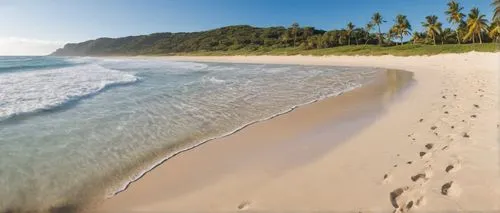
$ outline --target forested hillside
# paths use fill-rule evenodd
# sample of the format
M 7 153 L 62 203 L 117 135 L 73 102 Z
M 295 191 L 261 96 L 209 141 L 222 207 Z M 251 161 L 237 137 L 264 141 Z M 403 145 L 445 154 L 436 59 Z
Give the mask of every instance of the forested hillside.
M 308 40 L 321 38 L 326 31 L 318 30 L 310 27 L 287 29 L 283 27 L 257 28 L 245 25 L 239 26 L 230 26 L 202 32 L 182 33 L 156 33 L 148 35 L 134 36 L 119 38 L 101 38 L 74 44 L 74 43 L 67 44 L 62 48 L 53 53 L 53 55 L 81 56 L 88 55 L 133 55 L 164 54 L 184 52 L 207 51 L 221 51 L 245 49 L 251 50 L 255 50 L 261 47 L 272 47 L 279 48 L 281 47 L 306 46 Z M 332 41 L 325 45 L 329 46 L 335 46 L 338 41 Z
M 494 0 L 492 4 L 494 13 L 491 21 L 487 20 L 485 15 L 477 8 L 471 8 L 467 14 L 457 1 L 452 0 L 447 3 L 447 10 L 442 12 L 446 17 L 441 19 L 435 15 L 430 15 L 423 18 L 420 23 L 424 31 L 412 31 L 413 27 L 406 15 L 399 14 L 390 22 L 378 12 L 374 13 L 364 26 L 359 27 L 349 21 L 344 28 L 329 31 L 319 30 L 312 27 L 301 27 L 298 23 L 294 23 L 289 27 L 275 27 L 261 28 L 245 25 L 229 26 L 202 32 L 176 33 L 156 33 L 148 35 L 134 36 L 119 38 L 101 38 L 74 44 L 68 44 L 51 54 L 58 56 L 98 56 L 121 55 L 165 55 L 193 53 L 201 54 L 216 52 L 220 54 L 221 52 L 232 53 L 272 52 L 276 50 L 282 50 L 287 53 L 289 49 L 304 51 L 342 46 L 378 44 L 377 48 L 369 47 L 363 47 L 369 53 L 376 49 L 380 53 L 388 52 L 378 47 L 402 45 L 407 43 L 420 45 L 433 45 L 454 44 L 461 46 L 448 48 L 445 52 L 450 51 L 475 50 L 479 48 L 490 50 L 492 46 L 485 47 L 472 45 L 473 48 L 459 45 L 470 43 L 486 43 L 500 40 L 500 0 Z M 440 20 L 447 20 L 452 28 L 444 28 Z M 381 25 L 392 24 L 387 32 L 381 31 Z M 432 52 L 440 52 L 435 48 L 421 48 L 424 54 L 428 49 Z

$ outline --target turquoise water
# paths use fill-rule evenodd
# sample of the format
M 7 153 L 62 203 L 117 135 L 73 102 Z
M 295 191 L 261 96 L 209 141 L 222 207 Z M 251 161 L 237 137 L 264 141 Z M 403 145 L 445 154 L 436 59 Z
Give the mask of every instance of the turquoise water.
M 0 209 L 45 209 L 59 205 L 85 202 L 87 197 L 100 198 L 111 196 L 163 159 L 178 151 L 198 144 L 210 139 L 228 134 L 249 123 L 265 119 L 287 111 L 297 106 L 350 90 L 372 80 L 378 70 L 367 68 L 277 65 L 182 62 L 157 59 L 112 58 L 4 57 L 0 57 Z

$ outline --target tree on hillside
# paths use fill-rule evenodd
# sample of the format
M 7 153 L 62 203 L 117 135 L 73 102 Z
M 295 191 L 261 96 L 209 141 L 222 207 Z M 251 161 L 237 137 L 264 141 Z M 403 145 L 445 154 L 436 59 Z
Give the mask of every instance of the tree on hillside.
M 303 36 L 304 40 L 308 40 L 306 39 L 314 34 L 314 32 L 315 28 L 313 27 L 312 27 L 306 26 L 308 27 L 304 27 L 303 30 Z
M 438 21 L 438 17 L 434 15 L 424 17 L 426 18 L 426 22 L 422 22 L 422 26 L 426 29 L 427 36 L 433 40 L 433 44 L 436 45 L 436 36 L 440 34 L 442 25 L 443 24 Z
M 346 31 L 346 35 L 348 39 L 348 45 L 352 44 L 351 43 L 350 40 L 351 42 L 351 36 L 353 31 L 355 27 L 355 25 L 351 22 L 350 21 L 347 25 L 347 27 L 345 31 Z
M 379 41 L 379 45 L 383 44 L 382 43 L 382 35 L 381 31 L 380 26 L 382 23 L 386 22 L 383 18 L 381 14 L 378 12 L 376 12 L 372 17 L 372 23 L 376 25 L 378 28 L 378 32 L 377 36 Z
M 407 16 L 399 14 L 399 15 L 396 16 L 395 22 L 392 28 L 393 33 L 397 35 L 396 36 L 400 38 L 400 42 L 402 46 L 403 44 L 403 37 L 411 34 L 412 27 L 407 18 Z
M 370 33 L 373 29 L 374 28 L 374 24 L 371 22 L 370 22 L 366 24 L 364 30 L 366 31 L 365 44 L 366 46 L 369 41 Z
M 463 19 L 465 16 L 466 15 L 461 12 L 463 10 L 463 6 L 462 8 L 459 3 L 458 3 L 454 0 L 451 1 L 447 3 L 448 7 L 447 11 L 445 11 L 445 14 L 448 16 L 447 19 L 448 22 L 454 25 L 456 25 L 456 31 L 458 44 L 462 43 L 461 42 L 460 33 L 459 29 L 460 25 L 463 21 Z
M 481 33 L 484 32 L 488 32 L 488 22 L 486 19 L 484 14 L 480 14 L 480 12 L 478 8 L 474 7 L 474 9 L 473 7 L 468 15 L 468 18 L 466 22 L 468 31 L 466 35 L 465 34 L 464 39 L 468 39 L 472 38 L 473 43 L 475 43 L 475 36 L 477 35 L 479 39 L 480 43 L 482 43 Z
M 293 38 L 294 38 L 293 43 L 293 47 L 296 47 L 297 33 L 298 33 L 299 25 L 297 22 L 294 22 L 291 26 Z

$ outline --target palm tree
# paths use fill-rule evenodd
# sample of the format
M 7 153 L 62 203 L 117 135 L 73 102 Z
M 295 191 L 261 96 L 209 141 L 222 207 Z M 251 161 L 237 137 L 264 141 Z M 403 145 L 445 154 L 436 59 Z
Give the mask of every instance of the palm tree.
M 493 0 L 492 6 L 494 6 L 495 7 L 494 12 L 493 20 L 495 20 L 500 19 L 500 0 Z
M 383 18 L 381 14 L 378 12 L 376 12 L 372 17 L 372 23 L 378 26 L 378 32 L 377 36 L 379 41 L 379 45 L 383 44 L 382 43 L 382 35 L 381 31 L 380 26 L 382 23 L 386 22 Z
M 420 42 L 420 41 L 425 39 L 425 35 L 426 34 L 415 31 L 412 36 L 411 40 L 413 41 L 413 44 L 416 44 Z
M 403 36 L 412 34 L 411 33 L 412 28 L 407 18 L 407 16 L 399 14 L 399 15 L 396 16 L 395 24 L 393 26 L 391 30 L 400 38 L 400 42 L 402 46 L 403 44 Z
M 450 23 L 454 25 L 456 25 L 457 39 L 459 45 L 461 43 L 460 34 L 458 29 L 461 22 L 463 22 L 463 19 L 465 16 L 466 15 L 462 13 L 463 7 L 461 7 L 459 3 L 458 4 L 455 0 L 451 0 L 448 4 L 447 3 L 448 7 L 447 11 L 445 11 L 445 14 L 448 15 L 447 20 Z
M 482 43 L 481 33 L 484 31 L 487 32 L 488 30 L 488 24 L 487 26 L 488 21 L 485 19 L 485 15 L 484 14 L 480 14 L 480 12 L 478 8 L 474 7 L 474 9 L 473 7 L 468 15 L 468 18 L 466 22 L 468 31 L 464 38 L 464 39 L 468 39 L 472 38 L 473 43 L 475 43 L 475 36 L 476 34 L 479 38 L 480 43 Z
M 397 38 L 398 36 L 398 29 L 394 26 L 390 28 L 387 34 L 387 43 L 391 44 L 393 43 L 393 39 Z M 396 44 L 397 46 L 397 43 Z
M 343 45 L 345 40 L 346 40 L 347 36 L 347 31 L 344 29 L 340 30 L 338 32 L 338 43 L 339 45 Z
M 355 25 L 351 22 L 350 21 L 347 25 L 346 32 L 348 39 L 348 45 L 350 45 L 351 37 L 351 35 L 355 27 Z
M 450 28 L 444 28 L 446 29 L 442 30 L 441 35 L 441 44 L 448 43 L 449 40 L 454 39 L 451 37 L 454 37 L 456 33 Z
M 300 25 L 296 22 L 295 22 L 291 25 L 292 31 L 292 33 L 294 37 L 293 46 L 294 48 L 296 45 L 297 33 L 299 26 Z
M 422 22 L 422 26 L 425 27 L 427 34 L 427 36 L 433 39 L 433 44 L 436 45 L 436 35 L 440 34 L 441 30 L 442 23 L 441 23 L 437 20 L 438 18 L 437 16 L 433 15 L 429 16 L 426 16 L 426 22 Z
M 367 31 L 365 40 L 365 44 L 366 46 L 369 41 L 370 33 L 373 29 L 374 28 L 374 24 L 370 22 L 366 24 L 365 27 L 365 29 L 366 33 Z
M 499 42 L 500 40 L 500 18 L 498 18 L 494 20 L 494 21 L 491 25 L 489 32 L 489 34 L 488 34 L 495 42 Z

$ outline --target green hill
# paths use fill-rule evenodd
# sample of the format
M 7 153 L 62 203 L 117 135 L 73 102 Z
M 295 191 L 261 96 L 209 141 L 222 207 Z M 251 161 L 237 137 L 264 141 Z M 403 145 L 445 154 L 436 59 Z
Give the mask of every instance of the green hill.
M 58 56 L 95 56 L 118 55 L 145 55 L 172 54 L 184 52 L 215 51 L 228 51 L 244 49 L 249 50 L 255 50 L 261 47 L 271 47 L 275 48 L 286 47 L 293 47 L 294 36 L 290 35 L 292 32 L 288 29 L 281 27 L 258 28 L 245 25 L 240 25 L 236 26 L 230 26 L 202 32 L 180 33 L 156 33 L 148 35 L 133 36 L 118 38 L 101 38 L 80 43 L 70 43 L 51 54 Z M 296 31 L 297 34 L 296 45 L 302 45 L 306 36 L 321 35 L 326 31 L 316 30 L 313 28 L 301 28 Z

